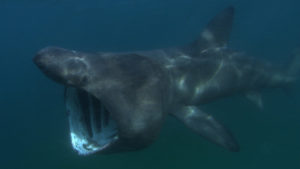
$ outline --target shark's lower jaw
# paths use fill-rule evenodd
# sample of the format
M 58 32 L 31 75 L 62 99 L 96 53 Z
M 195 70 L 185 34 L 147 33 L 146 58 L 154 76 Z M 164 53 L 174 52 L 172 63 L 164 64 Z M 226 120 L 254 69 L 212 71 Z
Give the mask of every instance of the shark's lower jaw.
M 65 102 L 68 116 L 70 131 L 71 140 L 73 148 L 81 155 L 87 155 L 102 151 L 106 149 L 115 142 L 119 139 L 118 134 L 117 126 L 115 122 L 112 118 L 110 114 L 103 105 L 100 100 L 97 99 L 86 92 L 77 88 L 67 87 L 65 91 Z

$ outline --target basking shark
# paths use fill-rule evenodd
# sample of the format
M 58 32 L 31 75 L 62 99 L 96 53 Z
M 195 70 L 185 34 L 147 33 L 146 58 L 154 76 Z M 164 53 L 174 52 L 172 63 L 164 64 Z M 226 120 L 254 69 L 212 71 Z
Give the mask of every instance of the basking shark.
M 170 48 L 145 51 L 140 51 L 117 53 L 110 52 L 92 53 L 82 52 L 55 47 L 47 47 L 38 52 L 33 61 L 47 77 L 65 86 L 65 103 L 68 116 L 72 146 L 79 154 L 84 155 L 99 153 L 114 153 L 124 151 L 134 151 L 150 145 L 157 137 L 167 115 L 172 115 L 198 134 L 206 139 L 231 151 L 239 151 L 239 145 L 229 130 L 227 129 L 210 114 L 201 110 L 199 106 L 217 99 L 240 93 L 245 94 L 261 106 L 261 101 L 258 91 L 264 88 L 280 88 L 296 80 L 300 65 L 295 62 L 286 68 L 282 68 L 245 56 L 238 52 L 228 49 L 227 45 L 233 22 L 234 8 L 229 6 L 213 18 L 204 29 L 196 40 L 186 45 Z

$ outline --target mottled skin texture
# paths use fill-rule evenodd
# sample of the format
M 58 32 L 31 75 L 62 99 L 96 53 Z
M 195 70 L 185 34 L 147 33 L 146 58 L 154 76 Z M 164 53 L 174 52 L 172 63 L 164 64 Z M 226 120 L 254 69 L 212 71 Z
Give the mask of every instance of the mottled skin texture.
M 244 56 L 237 52 L 230 50 L 226 47 L 233 20 L 234 9 L 229 7 L 213 18 L 197 40 L 187 45 L 181 47 L 148 51 L 121 53 L 104 53 L 92 54 L 51 47 L 42 49 L 33 60 L 39 68 L 50 78 L 66 86 L 75 87 L 92 95 L 103 103 L 117 124 L 119 139 L 102 152 L 114 152 L 141 149 L 154 141 L 158 134 L 166 115 L 171 114 L 197 133 L 207 139 L 232 151 L 239 151 L 239 146 L 229 131 L 210 115 L 200 110 L 197 106 L 220 98 L 238 93 L 247 93 L 270 87 L 280 87 L 290 82 L 294 79 L 284 71 L 273 66 Z
M 268 87 L 279 87 L 293 81 L 293 77 L 289 76 L 286 72 L 269 64 L 245 56 L 241 53 L 231 51 L 227 49 L 210 49 L 212 50 L 206 51 L 199 55 L 190 55 L 184 51 L 176 50 L 161 50 L 146 52 L 141 52 L 138 54 L 151 58 L 151 56 L 155 56 L 155 62 L 159 62 L 162 66 L 165 72 L 167 72 L 170 80 L 170 85 L 173 89 L 172 93 L 174 102 L 187 105 L 197 105 L 209 102 L 216 99 L 233 94 L 257 90 Z

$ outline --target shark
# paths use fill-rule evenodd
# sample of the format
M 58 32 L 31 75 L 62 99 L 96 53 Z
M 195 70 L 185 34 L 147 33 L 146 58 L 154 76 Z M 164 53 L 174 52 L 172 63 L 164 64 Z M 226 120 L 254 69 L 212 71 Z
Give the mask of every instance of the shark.
M 284 68 L 253 58 L 246 56 L 241 52 L 228 49 L 228 42 L 233 23 L 235 9 L 231 5 L 211 19 L 196 39 L 188 44 L 173 47 L 143 51 L 121 52 L 104 52 L 92 53 L 65 49 L 58 47 L 47 47 L 42 49 L 34 56 L 33 61 L 46 76 L 65 87 L 64 97 L 66 110 L 68 117 L 72 147 L 81 155 L 114 153 L 139 150 L 151 145 L 157 138 L 167 116 L 172 116 L 199 135 L 215 144 L 233 152 L 239 151 L 240 147 L 237 141 L 229 130 L 211 114 L 202 110 L 200 106 L 218 99 L 241 93 L 246 95 L 261 107 L 262 103 L 259 91 L 265 88 L 280 88 L 292 83 L 297 79 L 300 65 L 297 61 Z

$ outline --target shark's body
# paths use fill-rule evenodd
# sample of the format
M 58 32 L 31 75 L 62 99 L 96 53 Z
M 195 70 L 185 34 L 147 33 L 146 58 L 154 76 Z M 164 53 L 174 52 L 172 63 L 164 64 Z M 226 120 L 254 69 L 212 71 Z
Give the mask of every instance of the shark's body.
M 148 51 L 121 53 L 104 53 L 92 54 L 73 51 L 60 48 L 45 48 L 38 53 L 34 60 L 46 75 L 67 87 L 65 95 L 70 124 L 72 143 L 74 148 L 81 154 L 89 154 L 97 152 L 115 152 L 139 149 L 149 145 L 156 137 L 167 114 L 173 115 L 197 133 L 211 141 L 232 151 L 238 151 L 239 147 L 232 135 L 210 115 L 200 110 L 197 106 L 215 100 L 219 98 L 237 93 L 246 93 L 257 100 L 257 91 L 263 88 L 272 87 L 280 87 L 293 81 L 296 77 L 290 71 L 278 69 L 271 65 L 246 57 L 239 53 L 228 50 L 226 46 L 232 24 L 234 11 L 230 6 L 214 18 L 208 25 L 197 40 L 188 45 L 181 47 Z
M 139 52 L 138 54 L 149 58 L 153 58 L 153 61 L 158 62 L 162 65 L 163 70 L 167 73 L 169 82 L 168 86 L 171 87 L 172 102 L 176 104 L 195 105 L 203 104 L 225 96 L 243 92 L 245 93 L 257 91 L 267 87 L 279 87 L 293 81 L 294 78 L 289 75 L 284 71 L 269 64 L 250 58 L 246 57 L 242 54 L 226 49 L 217 49 L 219 48 L 206 51 L 199 55 L 190 55 L 184 51 L 175 49 L 168 50 L 161 50 L 145 52 Z

